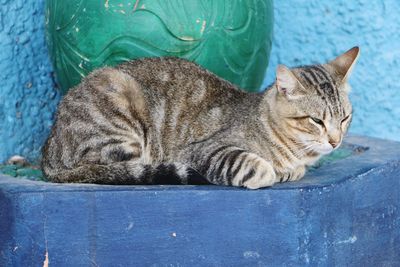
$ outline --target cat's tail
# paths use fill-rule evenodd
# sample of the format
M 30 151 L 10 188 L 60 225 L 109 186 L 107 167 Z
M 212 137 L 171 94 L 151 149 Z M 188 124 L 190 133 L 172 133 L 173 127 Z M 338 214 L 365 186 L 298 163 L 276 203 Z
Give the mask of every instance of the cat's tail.
M 72 169 L 55 170 L 44 167 L 43 170 L 45 175 L 49 181 L 60 183 L 86 183 L 124 185 L 144 185 L 167 184 L 171 185 L 186 184 L 200 185 L 201 184 L 211 184 L 206 179 L 195 170 L 180 163 L 164 163 L 156 166 L 128 161 L 118 162 L 107 165 L 85 165 Z

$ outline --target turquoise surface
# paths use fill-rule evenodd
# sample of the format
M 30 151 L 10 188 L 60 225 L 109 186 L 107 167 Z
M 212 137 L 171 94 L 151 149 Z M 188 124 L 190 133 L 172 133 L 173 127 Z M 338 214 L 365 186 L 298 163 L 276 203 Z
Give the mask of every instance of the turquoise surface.
M 149 0 L 119 0 L 98 2 L 98 0 L 46 0 L 46 20 L 49 48 L 58 81 L 64 92 L 76 85 L 91 71 L 104 65 L 112 66 L 125 61 L 145 57 L 173 56 L 184 58 L 197 63 L 223 78 L 249 91 L 257 91 L 261 85 L 268 63 L 272 40 L 273 14 L 272 0 L 246 0 L 242 1 L 220 0 L 216 1 L 180 0 L 159 1 Z

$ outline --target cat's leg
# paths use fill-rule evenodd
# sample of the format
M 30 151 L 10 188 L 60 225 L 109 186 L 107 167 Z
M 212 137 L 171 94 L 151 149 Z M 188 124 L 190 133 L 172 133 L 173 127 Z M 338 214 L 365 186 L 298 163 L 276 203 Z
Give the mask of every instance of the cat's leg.
M 278 182 L 272 164 L 255 154 L 233 146 L 221 146 L 215 148 L 200 161 L 200 166 L 196 168 L 203 175 L 213 184 L 225 185 L 242 186 L 252 189 L 256 189 L 273 185 L 274 183 Z M 199 163 L 194 163 L 195 165 L 199 165 Z
M 275 172 L 271 163 L 265 160 L 257 155 L 253 153 L 245 153 L 244 156 L 244 163 L 240 167 L 240 162 L 232 166 L 235 167 L 240 168 L 238 173 L 233 177 L 231 177 L 233 185 L 238 186 L 242 186 L 246 187 L 250 189 L 256 189 L 271 186 L 277 182 Z

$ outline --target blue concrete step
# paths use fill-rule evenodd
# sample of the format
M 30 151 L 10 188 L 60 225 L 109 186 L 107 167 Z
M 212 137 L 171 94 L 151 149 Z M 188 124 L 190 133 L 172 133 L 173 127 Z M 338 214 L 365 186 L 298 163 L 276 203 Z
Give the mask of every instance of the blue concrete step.
M 55 184 L 0 176 L 0 266 L 42 266 L 45 261 L 51 266 L 258 266 L 400 266 L 400 143 L 362 137 L 348 137 L 348 146 L 369 148 L 354 151 L 349 157 L 325 165 L 314 170 L 299 182 L 281 184 L 271 188 L 253 191 L 245 189 L 215 186 L 112 186 L 69 184 Z

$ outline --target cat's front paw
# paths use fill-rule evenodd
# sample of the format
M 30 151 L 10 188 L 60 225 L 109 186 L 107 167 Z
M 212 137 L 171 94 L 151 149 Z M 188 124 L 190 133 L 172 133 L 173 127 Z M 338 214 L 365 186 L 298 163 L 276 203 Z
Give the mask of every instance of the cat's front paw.
M 295 181 L 299 180 L 305 175 L 306 169 L 304 166 L 301 166 L 289 172 L 279 175 L 279 181 L 282 182 Z
M 271 186 L 277 182 L 276 175 L 272 165 L 267 161 L 256 155 L 251 153 L 246 155 L 246 162 L 242 165 L 244 166 L 236 176 L 234 180 L 234 185 L 241 186 L 251 189 L 256 189 Z

